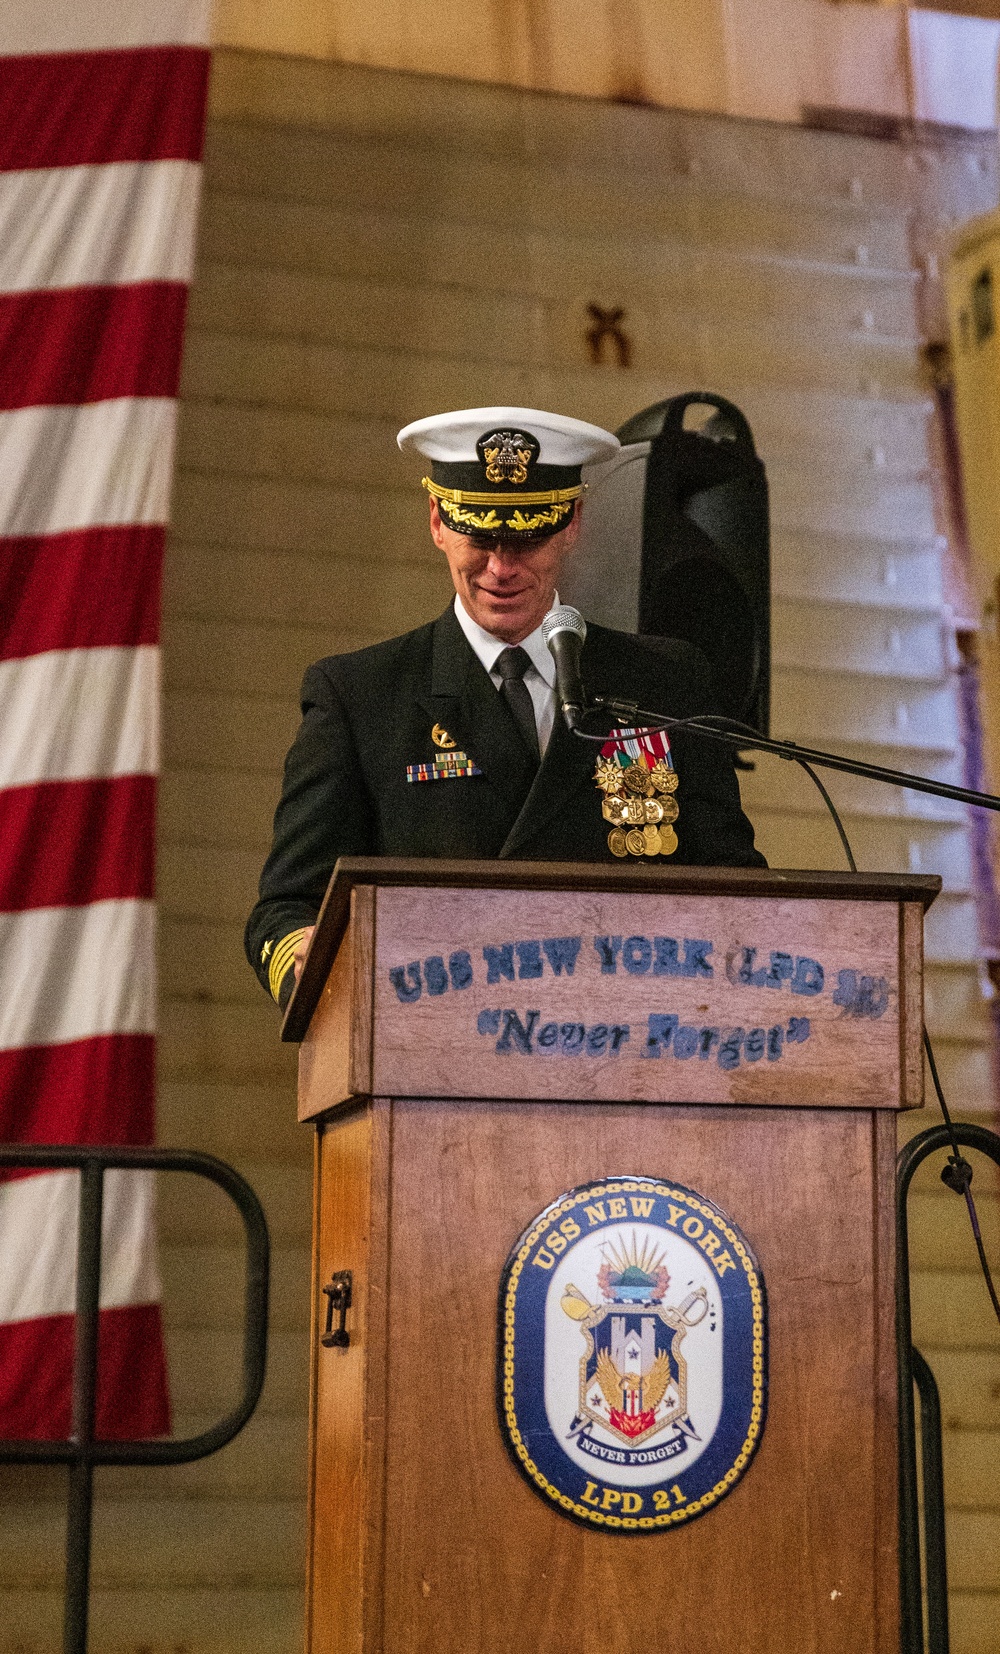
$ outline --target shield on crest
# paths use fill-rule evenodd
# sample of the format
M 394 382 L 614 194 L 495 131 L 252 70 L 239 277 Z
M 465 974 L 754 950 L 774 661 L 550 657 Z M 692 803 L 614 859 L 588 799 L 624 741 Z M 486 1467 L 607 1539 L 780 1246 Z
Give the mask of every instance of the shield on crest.
M 586 1345 L 580 1364 L 579 1418 L 599 1426 L 622 1442 L 637 1446 L 673 1424 L 683 1420 L 686 1434 L 697 1438 L 687 1419 L 687 1365 L 681 1347 L 687 1329 L 698 1324 L 708 1310 L 707 1293 L 700 1287 L 677 1309 L 663 1303 L 670 1279 L 660 1254 L 644 1242 L 640 1253 L 634 1231 L 629 1245 L 622 1236 L 606 1244 L 605 1260 L 597 1278 L 604 1302 L 594 1307 L 580 1322 Z

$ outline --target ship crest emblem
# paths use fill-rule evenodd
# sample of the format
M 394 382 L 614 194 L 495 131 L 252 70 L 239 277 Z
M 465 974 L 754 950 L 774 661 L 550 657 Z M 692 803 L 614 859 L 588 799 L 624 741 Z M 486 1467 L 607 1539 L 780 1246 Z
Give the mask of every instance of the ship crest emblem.
M 498 1395 L 501 1426 L 514 1462 L 536 1493 L 577 1522 L 622 1534 L 673 1528 L 705 1513 L 730 1492 L 750 1465 L 763 1432 L 766 1408 L 767 1336 L 764 1285 L 751 1245 L 729 1215 L 707 1197 L 670 1180 L 632 1174 L 568 1190 L 543 1210 L 513 1246 L 501 1281 Z

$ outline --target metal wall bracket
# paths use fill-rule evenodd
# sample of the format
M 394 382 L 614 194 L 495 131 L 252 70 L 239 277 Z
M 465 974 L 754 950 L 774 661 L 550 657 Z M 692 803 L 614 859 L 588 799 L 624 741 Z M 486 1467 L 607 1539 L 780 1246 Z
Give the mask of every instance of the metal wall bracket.
M 346 1328 L 346 1316 L 352 1302 L 353 1279 L 351 1270 L 334 1272 L 330 1281 L 322 1290 L 327 1299 L 326 1326 L 319 1342 L 325 1347 L 347 1348 L 350 1343 L 350 1334 Z M 333 1328 L 334 1314 L 339 1314 L 339 1326 Z

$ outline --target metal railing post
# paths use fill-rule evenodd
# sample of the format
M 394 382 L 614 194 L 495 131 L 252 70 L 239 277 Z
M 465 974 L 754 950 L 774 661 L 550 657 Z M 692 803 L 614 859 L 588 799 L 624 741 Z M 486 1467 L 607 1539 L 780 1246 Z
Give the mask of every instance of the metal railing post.
M 900 1587 L 902 1654 L 925 1654 L 925 1630 L 922 1575 L 926 1576 L 927 1620 L 927 1654 L 949 1654 L 945 1515 L 940 1403 L 934 1374 L 920 1352 L 913 1348 L 910 1301 L 907 1199 L 912 1179 L 919 1165 L 934 1152 L 952 1150 L 954 1140 L 963 1147 L 976 1149 L 1000 1166 L 1000 1135 L 976 1125 L 956 1122 L 952 1129 L 941 1123 L 917 1135 L 901 1150 L 897 1162 L 896 1195 L 896 1325 L 898 1374 Z M 915 1414 L 913 1391 L 915 1382 L 920 1395 L 922 1464 L 924 1481 L 924 1569 L 921 1565 L 920 1519 L 917 1471 Z
M 93 1466 L 90 1455 L 95 1432 L 96 1413 L 104 1166 L 96 1159 L 90 1159 L 81 1166 L 79 1193 L 71 1437 L 78 1452 L 69 1467 L 63 1654 L 85 1654 L 87 1646 L 93 1493 Z
M 266 1369 L 269 1274 L 269 1237 L 263 1209 L 253 1189 L 230 1165 L 202 1152 L 71 1145 L 0 1145 L 0 1166 L 32 1170 L 76 1170 L 80 1175 L 78 1218 L 71 1431 L 69 1437 L 0 1441 L 0 1463 L 66 1464 L 68 1476 L 63 1654 L 87 1654 L 94 1465 L 160 1465 L 186 1463 L 212 1454 L 233 1439 L 252 1416 L 263 1388 Z M 217 1184 L 231 1197 L 242 1218 L 247 1244 L 242 1395 L 228 1414 L 197 1436 L 183 1439 L 104 1440 L 97 1436 L 102 1228 L 104 1174 L 108 1169 L 186 1172 Z
M 912 1351 L 912 1369 L 920 1400 L 927 1621 L 927 1637 L 930 1654 L 949 1654 L 949 1635 L 942 1434 L 939 1390 L 932 1369 L 915 1347 Z

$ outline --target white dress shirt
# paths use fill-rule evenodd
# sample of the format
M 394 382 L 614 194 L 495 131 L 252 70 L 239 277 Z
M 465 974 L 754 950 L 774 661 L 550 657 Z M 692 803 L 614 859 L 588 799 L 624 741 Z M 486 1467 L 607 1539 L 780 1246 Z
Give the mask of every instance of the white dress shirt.
M 523 681 L 530 694 L 535 718 L 540 753 L 544 755 L 552 732 L 556 713 L 555 683 L 556 679 L 555 663 L 543 639 L 541 625 L 519 644 L 529 657 L 531 665 L 525 672 Z M 472 649 L 490 676 L 495 687 L 499 692 L 502 682 L 501 676 L 494 669 L 498 657 L 509 645 L 481 628 L 467 613 L 457 592 L 454 603 L 457 620 Z M 559 606 L 559 596 L 555 593 L 553 606 Z

